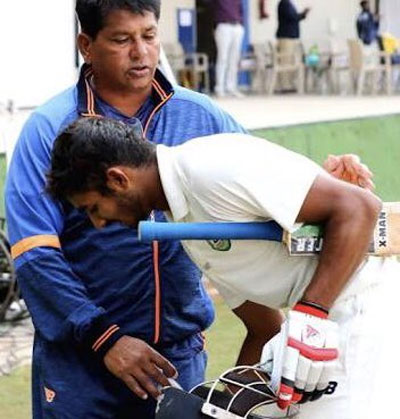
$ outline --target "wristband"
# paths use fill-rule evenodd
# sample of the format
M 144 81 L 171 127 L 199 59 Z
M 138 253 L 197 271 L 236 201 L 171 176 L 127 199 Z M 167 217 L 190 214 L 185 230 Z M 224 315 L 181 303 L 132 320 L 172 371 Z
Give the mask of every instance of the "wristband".
M 326 308 L 316 303 L 302 300 L 298 301 L 300 302 L 297 302 L 293 309 L 293 310 L 308 314 L 325 319 L 327 318 L 329 314 L 329 310 Z

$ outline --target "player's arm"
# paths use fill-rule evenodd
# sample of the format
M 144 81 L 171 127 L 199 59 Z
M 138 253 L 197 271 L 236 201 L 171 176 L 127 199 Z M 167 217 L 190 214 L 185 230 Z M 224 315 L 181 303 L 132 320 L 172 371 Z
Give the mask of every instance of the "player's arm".
M 274 359 L 274 368 L 281 375 L 278 393 L 278 405 L 284 409 L 293 402 L 316 400 L 324 394 L 328 387 L 338 354 L 338 328 L 334 321 L 329 320 L 329 310 L 340 293 L 365 256 L 381 205 L 380 200 L 370 192 L 363 189 L 335 179 L 331 176 L 320 174 L 316 178 L 308 192 L 297 217 L 297 222 L 324 223 L 324 243 L 316 270 L 300 301 L 288 312 L 288 319 L 277 338 L 267 343 L 264 349 L 262 358 L 267 366 L 270 359 Z M 281 362 L 275 358 L 274 346 L 279 346 L 279 342 L 284 342 Z
M 240 318 L 246 328 L 246 336 L 240 351 L 239 356 L 237 361 L 237 365 L 253 365 L 259 362 L 263 347 L 267 341 L 268 341 L 280 331 L 281 324 L 284 320 L 283 314 L 280 310 L 276 310 L 250 301 L 247 301 L 233 310 L 236 316 Z
M 63 253 L 59 237 L 63 229 L 63 209 L 61 205 L 51 200 L 44 192 L 46 171 L 49 164 L 51 137 L 55 135 L 44 118 L 34 113 L 25 126 L 16 147 L 7 177 L 6 198 L 7 225 L 19 284 L 37 330 L 48 342 L 66 342 L 86 349 L 101 360 L 106 354 L 110 355 L 106 365 L 116 375 L 125 381 L 127 385 L 141 397 L 145 397 L 146 392 L 156 396 L 158 392 L 152 380 L 165 385 L 169 382 L 165 375 L 172 376 L 176 371 L 172 365 L 148 346 L 145 342 L 124 335 L 118 324 L 110 322 L 104 309 L 94 304 L 90 298 L 83 282 L 71 269 Z
M 314 182 L 308 193 L 297 218 L 297 222 L 324 223 L 324 243 L 317 268 L 313 277 L 303 296 L 303 299 L 317 303 L 329 309 L 347 282 L 360 264 L 366 253 L 381 206 L 381 202 L 376 196 L 369 192 L 327 176 L 319 175 Z

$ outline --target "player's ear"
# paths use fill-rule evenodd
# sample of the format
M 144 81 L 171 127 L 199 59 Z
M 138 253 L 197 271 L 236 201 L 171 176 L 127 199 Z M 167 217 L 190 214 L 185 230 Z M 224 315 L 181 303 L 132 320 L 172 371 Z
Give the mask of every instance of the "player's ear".
M 86 64 L 91 64 L 91 54 L 92 38 L 86 34 L 82 32 L 78 34 L 77 41 L 78 48 Z
M 112 167 L 106 170 L 107 184 L 108 188 L 114 192 L 119 192 L 126 191 L 129 187 L 130 183 L 130 179 L 127 172 L 121 167 Z

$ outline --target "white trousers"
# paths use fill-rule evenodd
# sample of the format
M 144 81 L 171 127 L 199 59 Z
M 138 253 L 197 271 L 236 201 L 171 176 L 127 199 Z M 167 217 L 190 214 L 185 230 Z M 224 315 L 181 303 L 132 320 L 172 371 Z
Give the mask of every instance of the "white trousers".
M 299 419 L 396 419 L 400 418 L 396 393 L 399 375 L 399 355 L 396 346 L 398 331 L 398 305 L 395 301 L 398 297 L 400 289 L 400 264 L 394 259 L 386 260 L 375 258 L 363 268 L 362 280 L 367 282 L 368 286 L 362 290 L 356 288 L 355 293 L 349 292 L 346 297 L 335 304 L 330 313 L 330 318 L 339 324 L 340 336 L 340 357 L 334 381 L 338 383 L 332 394 L 324 396 L 317 401 L 301 405 Z
M 216 28 L 215 33 L 215 38 L 217 49 L 216 76 L 216 81 L 215 92 L 218 94 L 222 94 L 226 92 L 233 92 L 237 90 L 238 75 L 239 63 L 241 54 L 241 50 L 244 33 L 244 28 L 241 24 L 219 23 Z

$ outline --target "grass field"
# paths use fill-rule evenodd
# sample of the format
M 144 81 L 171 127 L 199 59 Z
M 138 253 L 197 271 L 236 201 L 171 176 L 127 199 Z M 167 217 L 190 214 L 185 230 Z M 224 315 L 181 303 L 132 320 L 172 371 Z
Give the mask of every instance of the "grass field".
M 0 418 L 9 419 L 27 419 L 31 417 L 30 388 L 30 367 L 22 367 L 11 374 L 13 375 L 0 377 Z
M 352 153 L 358 154 L 367 165 L 372 169 L 375 174 L 376 191 L 381 198 L 386 201 L 400 201 L 400 179 L 397 175 L 400 162 L 400 115 L 390 116 L 360 120 L 343 121 L 313 124 L 274 129 L 255 131 L 253 134 L 266 138 L 293 150 L 306 155 L 321 164 L 329 153 L 335 154 Z
M 400 159 L 400 115 L 362 120 L 325 123 L 258 131 L 254 133 L 306 155 L 320 163 L 330 153 L 354 153 L 359 154 L 375 173 L 375 182 L 377 186 L 377 192 L 385 201 L 400 200 L 400 178 L 396 176 Z M 228 367 L 234 364 L 241 341 L 244 335 L 244 328 L 224 304 L 218 301 L 217 306 L 217 320 L 207 333 L 207 346 L 209 353 L 209 367 L 207 373 L 207 377 L 213 377 Z M 29 384 L 29 369 L 26 367 L 14 372 L 11 376 L 0 378 L 0 418 L 23 419 L 30 417 Z M 3 194 L 5 171 L 5 162 L 0 156 L 0 198 Z M 0 215 L 4 214 L 4 204 L 0 201 Z

